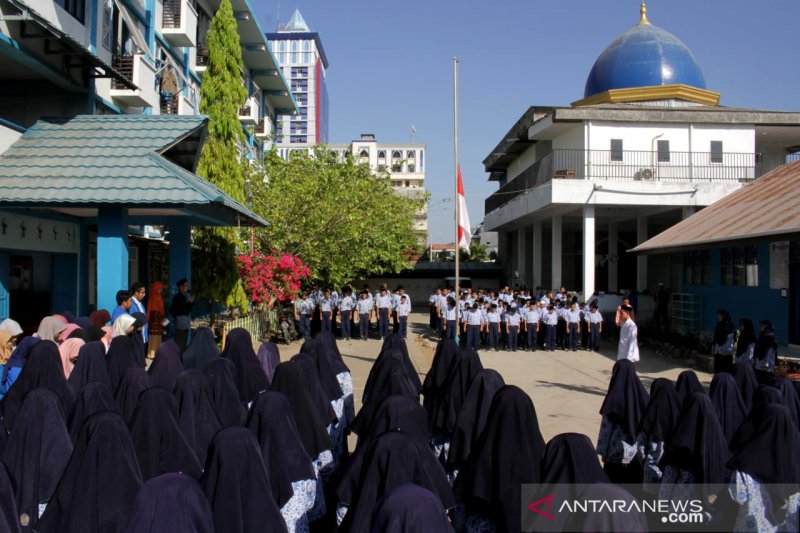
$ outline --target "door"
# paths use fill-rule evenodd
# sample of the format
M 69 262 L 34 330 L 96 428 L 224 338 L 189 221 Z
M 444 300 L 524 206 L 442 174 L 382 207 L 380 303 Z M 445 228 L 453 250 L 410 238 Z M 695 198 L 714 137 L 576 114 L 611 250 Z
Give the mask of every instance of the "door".
M 52 285 L 52 289 L 51 293 L 52 297 L 51 304 L 53 312 L 58 313 L 65 310 L 77 315 L 77 288 L 78 284 L 77 269 L 77 254 L 53 254 Z

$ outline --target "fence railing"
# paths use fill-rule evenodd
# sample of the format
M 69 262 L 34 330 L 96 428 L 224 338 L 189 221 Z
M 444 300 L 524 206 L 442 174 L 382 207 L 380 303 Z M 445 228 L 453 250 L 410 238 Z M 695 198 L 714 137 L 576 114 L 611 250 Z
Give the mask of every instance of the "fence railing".
M 249 332 L 254 342 L 260 342 L 268 339 L 277 332 L 277 312 L 273 310 L 265 312 L 253 312 L 247 315 L 236 318 L 232 318 L 224 315 L 216 317 L 214 324 L 214 330 L 221 337 L 224 348 L 225 338 L 228 332 L 236 328 L 243 328 Z M 192 329 L 210 326 L 210 316 L 205 316 L 196 318 L 192 322 Z
M 787 162 L 787 157 L 768 157 L 755 153 L 693 152 L 626 151 L 568 149 L 556 149 L 545 155 L 485 200 L 485 213 L 498 208 L 521 194 L 546 182 L 556 179 L 608 180 L 619 181 L 704 182 L 749 182 Z

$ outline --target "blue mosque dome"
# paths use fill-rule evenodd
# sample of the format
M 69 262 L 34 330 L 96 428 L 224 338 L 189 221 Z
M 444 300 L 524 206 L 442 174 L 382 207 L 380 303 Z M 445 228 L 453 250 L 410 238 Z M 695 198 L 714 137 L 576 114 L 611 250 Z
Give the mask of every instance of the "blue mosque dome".
M 707 89 L 705 79 L 701 70 L 689 48 L 678 38 L 665 30 L 649 23 L 646 14 L 646 6 L 642 3 L 640 23 L 615 39 L 600 55 L 593 66 L 586 83 L 584 95 L 585 98 L 611 90 L 620 89 L 682 84 L 701 89 Z

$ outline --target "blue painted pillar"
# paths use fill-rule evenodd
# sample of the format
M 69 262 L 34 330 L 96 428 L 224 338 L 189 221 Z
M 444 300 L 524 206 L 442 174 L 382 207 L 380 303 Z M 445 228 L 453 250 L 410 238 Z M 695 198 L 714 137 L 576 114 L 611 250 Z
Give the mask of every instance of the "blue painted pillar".
M 116 306 L 115 296 L 117 291 L 128 288 L 128 267 L 127 224 L 124 208 L 118 207 L 100 207 L 98 219 L 97 254 L 97 303 L 98 309 L 107 309 L 110 313 Z
M 191 287 L 191 225 L 186 221 L 177 219 L 169 223 L 169 282 L 170 300 L 173 295 L 177 293 L 177 281 L 183 278 L 188 279 Z M 165 302 L 168 306 L 170 302 Z

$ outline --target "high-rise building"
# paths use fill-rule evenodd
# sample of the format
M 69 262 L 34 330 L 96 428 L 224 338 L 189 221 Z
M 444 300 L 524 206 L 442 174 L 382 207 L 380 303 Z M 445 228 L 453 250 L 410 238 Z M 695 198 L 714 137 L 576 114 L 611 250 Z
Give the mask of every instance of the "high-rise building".
M 325 80 L 328 61 L 318 33 L 311 31 L 299 10 L 295 10 L 289 22 L 279 27 L 277 33 L 268 33 L 267 37 L 284 75 L 289 81 L 299 108 L 299 115 L 278 115 L 276 127 L 276 143 L 282 156 L 286 157 L 290 150 L 306 148 L 328 142 L 328 97 Z

